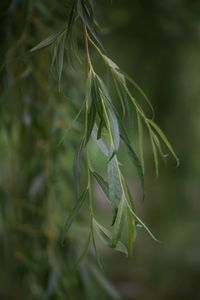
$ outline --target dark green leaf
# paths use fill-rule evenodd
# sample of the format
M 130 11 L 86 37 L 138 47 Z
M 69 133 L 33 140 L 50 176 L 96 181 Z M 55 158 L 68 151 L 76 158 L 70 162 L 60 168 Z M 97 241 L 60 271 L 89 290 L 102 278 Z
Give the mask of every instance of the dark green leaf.
M 81 195 L 78 200 L 77 200 L 75 205 L 65 224 L 63 232 L 61 242 L 62 240 L 62 245 L 64 245 L 65 236 L 70 228 L 80 209 L 84 203 L 86 199 L 88 191 L 88 189 L 86 189 Z
M 89 10 L 85 4 L 84 1 L 79 1 L 79 13 L 81 17 L 81 18 L 91 34 L 96 41 L 101 47 L 103 50 L 103 47 L 97 35 L 96 31 L 94 27 L 95 24 L 94 21 L 89 12 Z
M 42 41 L 30 50 L 32 52 L 36 51 L 49 46 L 54 43 L 57 39 L 64 31 L 65 30 L 61 30 L 61 31 L 56 32 L 52 34 L 48 37 Z
M 78 259 L 77 260 L 76 264 L 75 265 L 76 268 L 82 261 L 86 255 L 88 251 L 90 244 L 92 235 L 91 231 L 90 231 L 87 238 L 86 239 L 80 254 Z
M 109 198 L 110 200 L 113 213 L 113 218 L 112 225 L 115 221 L 116 215 L 117 215 L 118 207 L 122 197 L 122 190 L 120 178 L 120 174 L 118 164 L 115 156 L 108 162 L 107 172 L 108 170 L 108 180 L 109 194 Z
M 141 163 L 136 153 L 130 143 L 129 139 L 125 136 L 121 135 L 121 137 L 125 144 L 128 150 L 128 154 L 129 154 L 132 160 L 134 165 L 136 168 L 142 189 L 143 193 L 143 197 L 144 195 L 144 175 Z
M 73 172 L 75 181 L 76 193 L 76 199 L 78 199 L 80 190 L 80 174 L 81 162 L 83 147 L 85 143 L 83 139 L 80 143 L 75 155 L 73 165 Z
M 93 170 L 92 174 L 101 188 L 106 198 L 109 200 L 109 192 L 108 183 L 103 179 L 101 175 L 100 175 L 94 171 Z
M 124 200 L 122 195 L 122 198 L 119 204 L 118 208 L 117 213 L 114 224 L 113 225 L 113 229 L 111 243 L 111 247 L 114 248 L 115 248 L 119 240 L 122 233 L 123 227 L 123 221 L 124 205 Z

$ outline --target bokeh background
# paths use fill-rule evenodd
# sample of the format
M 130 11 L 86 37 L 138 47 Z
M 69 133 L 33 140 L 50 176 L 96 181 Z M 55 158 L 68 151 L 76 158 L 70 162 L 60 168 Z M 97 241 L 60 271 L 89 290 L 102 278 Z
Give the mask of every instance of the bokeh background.
M 59 94 L 54 73 L 50 72 L 51 58 L 51 49 L 46 49 L 30 56 L 28 50 L 51 33 L 63 27 L 69 13 L 70 1 L 44 1 L 2 0 L 0 6 L 0 34 L 1 38 L 0 51 L 1 70 L 0 77 L 0 218 L 0 299 L 111 299 L 117 297 L 99 272 L 92 259 L 87 259 L 75 273 L 70 271 L 79 242 L 80 228 L 74 228 L 65 248 L 60 247 L 60 235 L 67 213 L 73 206 L 74 193 L 72 171 L 74 151 L 77 146 L 82 128 L 81 119 L 75 124 L 73 133 L 67 136 L 58 148 L 58 143 L 76 114 L 84 97 L 84 74 L 83 66 L 73 69 L 65 61 L 63 79 L 63 93 Z M 124 300 L 179 300 L 200 299 L 200 241 L 199 237 L 200 225 L 200 120 L 200 2 L 196 0 L 151 0 L 118 0 L 112 1 L 102 0 L 94 3 L 97 19 L 101 27 L 101 38 L 109 56 L 139 83 L 150 99 L 155 109 L 156 121 L 167 135 L 180 159 L 180 167 L 176 168 L 174 162 L 169 157 L 167 165 L 160 163 L 160 177 L 156 179 L 151 151 L 146 143 L 146 176 L 145 182 L 146 200 L 141 202 L 137 178 L 124 153 L 123 159 L 131 188 L 135 194 L 137 211 L 146 223 L 163 243 L 156 243 L 139 228 L 133 257 L 128 259 L 100 245 L 100 249 L 105 273 Z M 107 211 L 94 186 L 98 210 L 106 222 Z M 84 49 L 80 31 L 78 34 L 79 56 L 84 57 Z M 93 155 L 97 165 L 101 167 L 101 159 L 93 148 Z M 92 51 L 93 62 L 101 69 L 101 63 Z M 85 218 L 83 214 L 79 221 L 81 225 Z M 112 296 L 107 296 L 105 291 L 109 289 Z

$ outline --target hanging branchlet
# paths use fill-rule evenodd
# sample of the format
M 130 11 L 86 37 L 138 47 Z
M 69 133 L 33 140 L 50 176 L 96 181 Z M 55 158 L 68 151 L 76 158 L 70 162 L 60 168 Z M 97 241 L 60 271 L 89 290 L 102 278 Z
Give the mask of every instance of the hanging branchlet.
M 159 127 L 154 121 L 154 111 L 148 98 L 136 82 L 122 71 L 117 64 L 110 59 L 105 53 L 103 46 L 96 32 L 96 23 L 94 17 L 93 7 L 90 0 L 75 0 L 72 6 L 67 25 L 61 31 L 54 33 L 30 50 L 35 51 L 52 45 L 53 49 L 52 65 L 54 65 L 58 74 L 59 91 L 62 85 L 62 74 L 65 51 L 65 46 L 67 46 L 67 51 L 73 51 L 72 40 L 73 42 L 73 28 L 76 22 L 83 28 L 83 38 L 85 46 L 87 77 L 86 82 L 85 103 L 81 113 L 85 114 L 85 124 L 79 149 L 75 165 L 79 166 L 78 160 L 84 152 L 86 157 L 87 181 L 86 186 L 80 194 L 80 187 L 77 193 L 77 200 L 74 208 L 67 220 L 64 230 L 63 240 L 84 203 L 88 201 L 89 213 L 89 232 L 77 263 L 80 263 L 86 254 L 92 241 L 96 252 L 96 235 L 108 246 L 127 255 L 131 255 L 133 250 L 133 245 L 136 237 L 137 225 L 142 226 L 154 240 L 157 240 L 148 228 L 138 216 L 135 211 L 133 196 L 122 172 L 118 157 L 121 143 L 125 144 L 129 156 L 137 172 L 144 197 L 144 153 L 143 149 L 144 131 L 146 130 L 151 144 L 155 167 L 156 176 L 158 176 L 159 156 L 165 157 L 162 147 L 164 146 L 175 159 L 178 165 L 179 161 L 171 145 L 165 135 Z M 93 180 L 97 183 L 104 196 L 108 201 L 112 210 L 112 217 L 110 229 L 106 228 L 97 220 L 93 210 L 94 196 L 92 189 L 92 184 Z M 120 104 L 120 110 L 116 105 L 112 97 L 107 84 L 96 72 L 90 56 L 91 47 L 101 58 L 103 63 L 107 68 Z M 105 166 L 107 173 L 106 179 L 101 176 L 93 167 L 90 160 L 89 147 L 88 141 L 94 142 L 106 158 L 107 162 Z M 126 121 L 131 122 L 129 111 L 130 106 L 134 111 L 137 118 L 137 132 L 139 149 L 138 153 L 133 147 L 123 118 L 126 117 Z M 152 113 L 152 117 L 148 117 L 141 105 L 135 98 L 131 91 L 131 87 L 137 90 L 146 102 Z M 125 227 L 126 231 L 127 241 L 122 244 L 121 237 Z M 76 21 L 80 20 L 81 25 Z

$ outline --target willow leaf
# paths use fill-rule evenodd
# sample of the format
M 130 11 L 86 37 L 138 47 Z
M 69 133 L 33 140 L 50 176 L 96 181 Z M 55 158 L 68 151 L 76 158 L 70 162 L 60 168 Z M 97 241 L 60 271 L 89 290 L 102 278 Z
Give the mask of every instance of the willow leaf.
M 103 242 L 110 247 L 112 238 L 112 233 L 102 225 L 98 223 L 96 219 L 94 219 L 94 226 L 95 230 Z M 128 253 L 127 250 L 126 246 L 120 241 L 118 241 L 115 248 L 114 249 L 125 254 L 127 256 Z
M 96 114 L 96 108 L 94 103 L 91 103 L 90 109 L 87 115 L 87 124 L 86 133 L 85 142 L 87 145 L 87 143 L 90 138 L 95 122 Z
M 115 288 L 112 287 L 112 286 L 106 277 L 107 276 L 103 276 L 102 272 L 95 266 L 91 264 L 90 263 L 89 267 L 92 273 L 92 274 L 96 279 L 101 286 L 108 294 L 111 298 L 111 299 L 116 300 L 122 300 L 122 299 L 118 293 Z
M 67 40 L 72 30 L 74 22 L 77 12 L 77 8 L 78 0 L 74 0 L 73 3 L 72 8 L 69 15 L 67 30 L 66 38 Z
M 61 30 L 61 31 L 56 32 L 52 34 L 48 37 L 39 43 L 31 49 L 30 48 L 30 52 L 33 52 L 47 47 L 53 44 L 57 39 L 64 31 L 65 30 Z
M 86 255 L 88 251 L 90 244 L 92 235 L 91 230 L 88 235 L 87 239 L 86 239 L 80 254 L 79 257 L 76 262 L 75 267 L 79 267 L 78 266 L 82 261 Z
M 73 173 L 75 181 L 76 191 L 76 199 L 78 199 L 80 190 L 80 174 L 81 162 L 83 147 L 85 143 L 83 139 L 80 143 L 78 148 L 75 154 L 73 165 Z
M 153 154 L 155 167 L 156 175 L 157 178 L 158 176 L 159 171 L 158 167 L 159 169 L 158 155 L 156 146 L 151 132 L 151 129 L 149 129 L 150 138 L 152 147 Z
M 100 41 L 97 35 L 96 31 L 94 27 L 95 24 L 90 15 L 88 12 L 87 6 L 85 5 L 84 1 L 79 1 L 79 12 L 80 16 L 84 23 L 87 27 L 90 33 L 98 44 L 100 45 L 103 50 L 103 48 L 102 43 Z
M 113 230 L 112 234 L 111 247 L 114 248 L 116 247 L 117 243 L 119 240 L 122 233 L 123 227 L 123 221 L 124 205 L 124 200 L 122 195 L 122 198 L 119 204 L 118 208 L 117 213 L 114 224 L 113 225 Z
M 126 215 L 128 231 L 128 255 L 131 256 L 133 252 L 133 244 L 136 238 L 136 228 L 134 220 L 130 211 L 128 207 L 126 207 Z
M 119 148 L 120 142 L 120 135 L 118 121 L 116 116 L 113 110 L 111 109 L 109 109 L 109 116 L 111 128 L 113 141 L 114 145 L 114 150 L 110 158 L 111 160 L 113 156 L 115 154 L 116 154 Z
M 136 214 L 132 209 L 129 203 L 127 201 L 127 205 L 130 212 L 138 223 L 145 229 L 152 238 L 154 240 L 157 242 L 160 242 L 154 235 L 150 230 L 144 223 Z
M 107 145 L 102 138 L 98 139 L 97 138 L 97 128 L 95 125 L 92 132 L 92 137 L 94 141 L 103 154 L 108 157 L 109 155 L 109 150 Z
M 112 225 L 115 221 L 116 215 L 117 215 L 118 207 L 122 197 L 122 191 L 118 163 L 116 159 L 116 157 L 113 157 L 108 163 L 107 171 L 108 173 L 108 178 L 109 194 L 109 198 L 110 200 L 113 213 L 113 220 Z
M 155 114 L 154 109 L 149 99 L 142 89 L 131 77 L 126 74 L 124 75 L 127 80 L 135 87 L 142 96 L 146 102 L 149 106 L 152 112 L 152 117 L 153 119 Z
M 107 199 L 109 200 L 109 189 L 108 184 L 102 177 L 102 176 L 97 173 L 98 172 L 93 171 L 92 174 L 100 187 L 104 194 Z
M 179 164 L 179 159 L 173 149 L 173 148 L 167 138 L 163 132 L 155 122 L 149 119 L 148 120 L 148 121 L 150 124 L 154 129 L 160 137 L 171 153 L 174 157 L 177 163 L 178 166 Z
M 128 153 L 130 156 L 132 160 L 134 165 L 136 168 L 140 182 L 143 194 L 144 196 L 144 175 L 142 166 L 140 161 L 135 151 L 131 145 L 129 139 L 126 137 L 121 135 L 121 137 L 125 144 L 127 148 L 128 152 Z
M 137 117 L 138 131 L 139 147 L 140 157 L 143 173 L 144 175 L 144 162 L 143 151 L 144 153 L 143 148 L 143 128 L 140 115 L 138 114 L 140 113 L 137 113 Z
M 70 228 L 80 209 L 84 203 L 86 199 L 88 193 L 88 189 L 86 189 L 81 195 L 78 200 L 77 200 L 75 205 L 66 222 L 64 228 L 62 237 L 61 242 L 62 240 L 62 244 L 64 244 L 65 236 Z
M 64 60 L 64 53 L 65 47 L 66 35 L 66 31 L 60 40 L 59 45 L 59 49 L 57 63 L 58 74 L 58 78 L 59 92 L 61 89 L 61 80 L 63 68 Z

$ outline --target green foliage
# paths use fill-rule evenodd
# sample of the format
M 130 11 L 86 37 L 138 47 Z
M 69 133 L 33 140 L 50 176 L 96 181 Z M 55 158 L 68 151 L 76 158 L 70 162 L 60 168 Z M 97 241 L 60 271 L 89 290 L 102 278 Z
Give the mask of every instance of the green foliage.
M 21 294 L 16 296 L 21 299 L 33 298 L 56 299 L 119 299 L 118 293 L 112 288 L 94 259 L 94 253 L 99 264 L 101 264 L 98 252 L 98 240 L 102 241 L 106 246 L 128 256 L 132 255 L 137 234 L 137 226 L 142 227 L 156 240 L 148 228 L 137 215 L 134 204 L 134 199 L 126 178 L 126 172 L 123 168 L 123 156 L 119 155 L 124 142 L 131 162 L 136 168 L 144 199 L 144 140 L 148 134 L 151 145 L 157 174 L 159 155 L 164 156 L 161 144 L 178 160 L 168 140 L 134 95 L 134 90 L 138 91 L 153 113 L 151 104 L 141 88 L 108 57 L 98 36 L 98 27 L 93 13 L 94 5 L 89 0 L 69 1 L 67 9 L 64 2 L 47 4 L 40 1 L 11 1 L 8 10 L 3 17 L 5 23 L 6 51 L 5 61 L 2 62 L 1 99 L 5 99 L 1 108 L 1 120 L 2 126 L 0 135 L 2 147 L 2 169 L 0 194 L 3 199 L 1 203 L 2 213 L 0 217 L 3 250 L 6 267 L 12 275 L 20 271 Z M 111 207 L 112 214 L 107 227 L 95 210 L 96 196 L 93 188 L 96 183 Z M 105 161 L 103 174 L 93 165 L 91 157 L 91 144 L 96 144 Z M 104 72 L 100 73 L 91 54 L 93 50 L 102 60 L 102 68 L 107 71 L 108 79 Z M 132 131 L 127 129 L 134 120 L 139 126 Z M 50 36 L 38 43 L 47 32 Z M 59 94 L 57 89 L 53 76 L 57 78 Z M 53 20 L 56 32 L 51 33 Z M 31 54 L 26 54 L 32 45 Z M 98 292 L 100 287 L 106 294 Z M 74 155 L 73 165 L 69 163 Z M 69 11 L 67 23 L 65 16 Z M 51 66 L 50 78 L 47 77 Z M 86 56 L 86 64 L 82 63 Z M 6 169 L 4 161 L 8 161 Z M 52 49 L 51 55 L 48 46 Z M 63 98 L 68 100 L 63 103 Z
M 72 35 L 73 40 L 73 28 L 75 21 L 82 20 L 78 26 L 83 26 L 86 54 L 86 59 L 87 79 L 84 111 L 85 109 L 85 123 L 82 137 L 83 141 L 81 148 L 86 153 L 86 157 L 85 167 L 88 171 L 86 183 L 87 189 L 78 200 L 67 222 L 66 229 L 66 233 L 79 210 L 88 190 L 89 196 L 89 205 L 90 231 L 89 236 L 83 249 L 82 259 L 89 248 L 94 221 L 96 232 L 107 240 L 107 244 L 112 248 L 117 250 L 123 230 L 124 224 L 128 223 L 127 242 L 128 248 L 125 252 L 132 253 L 132 245 L 135 239 L 136 227 L 137 222 L 156 240 L 150 231 L 137 215 L 132 205 L 132 197 L 130 191 L 120 167 L 118 156 L 121 140 L 125 143 L 127 150 L 134 165 L 135 165 L 144 195 L 144 179 L 143 132 L 146 127 L 150 139 L 155 165 L 156 175 L 158 176 L 159 154 L 164 157 L 160 141 L 162 141 L 164 145 L 174 157 L 178 163 L 178 159 L 172 147 L 163 132 L 153 120 L 147 117 L 143 109 L 131 92 L 131 85 L 138 90 L 154 114 L 152 106 L 149 100 L 137 83 L 124 73 L 120 69 L 117 64 L 110 59 L 104 52 L 102 45 L 96 33 L 94 14 L 92 4 L 88 1 L 80 0 L 73 3 L 67 28 L 63 34 L 60 51 L 56 50 L 56 58 L 53 58 L 58 62 L 58 79 L 60 88 L 61 77 L 63 65 L 64 49 L 66 35 Z M 104 228 L 102 224 L 98 223 L 95 219 L 93 207 L 93 197 L 90 177 L 92 173 L 103 192 L 109 200 L 112 211 L 111 232 Z M 109 75 L 113 80 L 115 90 L 121 105 L 122 111 L 116 105 L 116 101 L 111 97 L 107 83 L 96 72 L 90 57 L 90 45 L 93 46 L 102 59 L 108 70 Z M 88 149 L 88 143 L 92 137 L 97 144 L 102 152 L 107 158 L 107 182 L 95 171 L 91 165 Z M 140 148 L 140 159 L 130 143 L 128 131 L 126 129 L 126 124 L 132 121 L 129 114 L 129 109 L 137 116 L 138 124 L 138 136 Z M 35 51 L 56 42 L 59 37 L 58 33 L 54 33 L 48 38 L 41 42 L 30 51 Z M 80 168 L 80 161 L 76 160 L 77 168 Z M 81 176 L 80 171 L 77 176 Z M 67 51 L 71 51 L 68 47 Z M 103 49 L 101 50 L 98 45 Z

